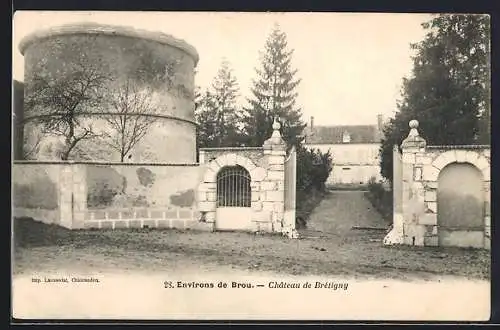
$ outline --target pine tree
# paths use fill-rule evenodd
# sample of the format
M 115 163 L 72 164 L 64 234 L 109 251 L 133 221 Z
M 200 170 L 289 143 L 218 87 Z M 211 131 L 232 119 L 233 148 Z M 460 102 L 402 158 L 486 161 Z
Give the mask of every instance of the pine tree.
M 399 111 L 386 128 L 381 148 L 381 174 L 392 181 L 392 145 L 399 145 L 409 132 L 408 121 L 415 118 L 420 122 L 419 131 L 429 144 L 438 145 L 452 145 L 489 143 L 490 139 L 489 121 L 490 113 L 490 34 L 489 17 L 485 15 L 440 14 L 422 25 L 428 32 L 423 41 L 411 46 L 417 52 L 413 59 L 413 77 L 403 80 L 402 99 L 397 106 Z
M 197 101 L 197 108 L 195 112 L 195 118 L 199 125 L 197 137 L 199 147 L 224 147 L 237 145 L 239 136 L 241 135 L 240 128 L 242 114 L 237 105 L 237 98 L 239 94 L 239 86 L 228 61 L 224 59 L 212 83 L 210 88 L 200 95 Z
M 276 116 L 282 124 L 281 134 L 288 145 L 299 145 L 302 140 L 301 135 L 305 125 L 301 119 L 301 110 L 296 104 L 296 98 L 298 94 L 296 90 L 301 80 L 295 78 L 297 70 L 292 68 L 291 61 L 294 50 L 288 50 L 288 46 L 286 34 L 280 30 L 279 26 L 275 25 L 265 44 L 264 50 L 261 54 L 261 67 L 256 70 L 257 77 L 253 82 L 252 97 L 248 99 L 249 106 L 245 108 L 244 129 L 245 136 L 244 143 L 249 146 L 261 146 L 272 133 L 272 122 Z

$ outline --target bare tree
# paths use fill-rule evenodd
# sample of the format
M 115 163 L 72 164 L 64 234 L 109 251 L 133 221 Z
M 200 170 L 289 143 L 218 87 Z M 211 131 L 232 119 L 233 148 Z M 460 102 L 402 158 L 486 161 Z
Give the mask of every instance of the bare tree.
M 45 134 L 60 136 L 64 138 L 64 147 L 61 153 L 61 159 L 67 160 L 78 143 L 84 140 L 92 139 L 98 136 L 94 131 L 91 124 L 85 117 L 101 104 L 103 87 L 110 78 L 101 60 L 89 54 L 96 54 L 92 50 L 95 46 L 95 38 L 89 37 L 83 40 L 54 40 L 50 46 L 45 48 L 45 54 L 28 77 L 25 105 L 26 120 L 34 121 L 40 125 L 41 131 Z M 54 64 L 58 67 L 54 75 Z M 64 61 L 62 66 L 58 61 Z
M 110 147 L 119 152 L 121 163 L 125 158 L 135 146 L 145 135 L 150 127 L 158 118 L 154 116 L 155 112 L 155 106 L 153 102 L 153 93 L 151 89 L 147 87 L 141 87 L 129 78 L 125 83 L 111 92 L 109 98 L 110 109 L 111 113 L 105 119 L 111 129 L 111 133 L 106 134 L 107 137 L 106 142 Z
M 28 159 L 26 160 L 34 159 L 39 152 L 40 150 L 42 138 L 42 134 L 39 132 L 30 132 L 29 136 L 24 136 L 23 140 L 22 149 L 22 159 Z

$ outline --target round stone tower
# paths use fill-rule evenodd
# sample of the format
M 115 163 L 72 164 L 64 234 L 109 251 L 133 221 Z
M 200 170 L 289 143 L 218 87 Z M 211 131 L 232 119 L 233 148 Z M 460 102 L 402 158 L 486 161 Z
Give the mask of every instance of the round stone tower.
M 25 59 L 25 105 L 24 116 L 25 148 L 31 152 L 31 159 L 64 159 L 139 162 L 194 163 L 196 158 L 196 125 L 194 121 L 194 70 L 198 61 L 198 54 L 194 47 L 169 35 L 123 27 L 89 23 L 81 23 L 61 26 L 29 35 L 21 41 L 19 48 Z M 71 112 L 71 119 L 63 115 Z

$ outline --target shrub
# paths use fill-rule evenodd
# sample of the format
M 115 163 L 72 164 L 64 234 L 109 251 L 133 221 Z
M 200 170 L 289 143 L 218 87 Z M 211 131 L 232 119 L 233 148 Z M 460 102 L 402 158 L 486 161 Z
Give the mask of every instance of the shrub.
M 310 150 L 300 146 L 297 150 L 297 163 L 296 212 L 296 228 L 305 228 L 309 216 L 314 209 L 325 196 L 325 183 L 332 169 L 332 158 L 330 152 L 323 153 L 319 150 Z
M 381 182 L 377 182 L 375 178 L 371 177 L 368 183 L 368 192 L 365 194 L 375 209 L 380 213 L 384 220 L 388 222 L 388 223 L 392 222 L 393 206 L 393 201 L 392 190 L 385 185 L 385 184 Z
M 297 150 L 297 191 L 310 192 L 313 188 L 324 192 L 326 180 L 329 176 L 332 169 L 332 158 L 330 152 L 323 153 L 319 150 L 310 150 L 301 146 Z

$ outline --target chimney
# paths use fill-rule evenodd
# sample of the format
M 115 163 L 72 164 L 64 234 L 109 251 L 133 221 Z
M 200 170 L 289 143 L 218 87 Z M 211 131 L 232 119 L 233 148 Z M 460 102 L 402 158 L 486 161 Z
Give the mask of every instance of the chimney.
M 314 126 L 314 116 L 311 116 L 310 119 L 310 127 L 311 131 L 313 130 Z

